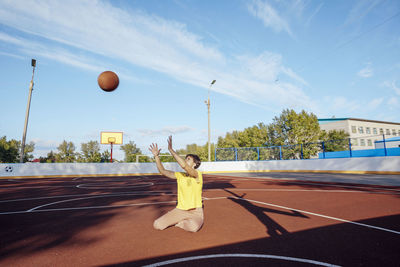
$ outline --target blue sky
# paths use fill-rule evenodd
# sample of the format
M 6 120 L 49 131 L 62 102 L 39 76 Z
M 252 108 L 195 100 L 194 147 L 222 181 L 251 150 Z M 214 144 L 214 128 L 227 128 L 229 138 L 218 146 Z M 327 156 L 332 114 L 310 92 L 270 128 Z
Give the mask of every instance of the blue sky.
M 322 118 L 333 117 L 349 117 L 400 122 L 400 2 L 396 0 L 329 1 L 305 0 L 222 0 L 218 1 L 172 0 L 91 1 L 87 0 L 47 1 L 0 0 L 0 96 L 0 136 L 21 140 L 23 131 L 30 79 L 32 74 L 31 59 L 37 60 L 27 136 L 27 142 L 35 142 L 35 156 L 42 156 L 53 150 L 64 140 L 74 142 L 79 152 L 81 143 L 100 139 L 100 131 L 124 131 L 124 142 L 133 141 L 148 155 L 147 145 L 157 141 L 165 151 L 167 136 L 173 134 L 175 148 L 183 148 L 188 144 L 204 145 L 207 141 L 207 109 L 205 102 L 212 79 L 217 81 L 210 90 L 211 106 L 211 134 L 213 142 L 233 130 L 241 130 L 261 122 L 268 124 L 286 108 L 311 112 Z M 120 85 L 113 93 L 102 92 L 97 85 L 97 77 L 103 70 L 112 70 L 120 76 Z M 123 160 L 123 153 L 115 146 L 114 157 Z M 110 148 L 102 144 L 102 150 Z

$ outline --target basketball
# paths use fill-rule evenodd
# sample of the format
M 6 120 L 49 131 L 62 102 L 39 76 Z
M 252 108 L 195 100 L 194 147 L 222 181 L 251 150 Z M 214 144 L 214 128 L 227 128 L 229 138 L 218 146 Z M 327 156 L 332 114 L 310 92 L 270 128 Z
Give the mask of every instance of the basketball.
M 114 90 L 118 87 L 119 83 L 119 77 L 114 72 L 110 71 L 103 71 L 98 77 L 98 84 L 101 89 L 107 92 L 110 92 Z

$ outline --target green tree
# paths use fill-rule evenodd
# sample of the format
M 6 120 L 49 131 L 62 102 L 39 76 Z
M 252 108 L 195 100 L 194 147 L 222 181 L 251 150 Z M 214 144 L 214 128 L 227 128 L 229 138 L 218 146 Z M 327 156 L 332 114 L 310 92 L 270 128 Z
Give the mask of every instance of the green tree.
M 319 141 L 320 133 L 320 129 L 317 117 L 312 113 L 308 113 L 303 110 L 299 113 L 297 113 L 293 110 L 286 109 L 282 111 L 281 116 L 273 118 L 273 123 L 268 125 L 268 139 L 267 141 L 268 145 L 278 146 L 282 146 L 282 154 L 284 159 L 300 159 L 302 150 L 303 154 L 303 158 L 309 158 L 315 155 L 318 151 L 318 144 L 311 144 Z M 301 147 L 302 144 L 308 144 L 305 146 Z
M 199 156 L 202 162 L 208 161 L 208 143 L 204 144 L 206 145 L 200 146 L 196 144 L 191 144 L 187 145 L 185 149 L 178 149 L 176 152 L 180 155 L 195 154 Z M 215 159 L 215 152 L 214 154 L 215 148 L 215 144 L 212 143 L 211 146 L 211 161 L 214 161 Z
M 47 155 L 46 157 L 39 157 L 40 163 L 54 163 L 56 160 L 56 156 L 54 152 L 52 151 L 50 151 Z
M 67 142 L 65 139 L 57 148 L 59 152 L 56 155 L 56 162 L 68 162 L 68 163 L 77 161 L 76 160 L 77 154 L 75 151 L 75 145 L 71 142 Z
M 17 163 L 19 162 L 21 147 L 21 142 L 14 139 L 7 141 L 6 136 L 3 136 L 0 140 L 0 162 L 5 163 Z M 31 154 L 34 150 L 35 143 L 31 142 L 30 143 L 25 145 L 24 153 L 24 157 L 23 161 L 25 162 L 29 161 L 33 159 L 33 155 Z
M 315 142 L 319 140 L 320 133 L 320 129 L 317 117 L 312 113 L 308 113 L 303 110 L 299 113 L 297 113 L 293 110 L 285 109 L 279 117 L 275 117 L 270 125 L 268 125 L 268 138 L 267 143 L 274 145 L 289 145 L 309 143 Z
M 14 140 L 7 141 L 5 136 L 3 136 L 0 140 L 0 162 L 3 163 L 14 163 L 18 162 L 19 150 L 19 145 L 18 141 Z
M 218 137 L 217 147 L 221 148 L 240 147 L 239 132 L 240 131 L 234 131 L 231 133 L 226 133 L 225 137 Z
M 142 154 L 142 153 L 139 147 L 138 149 L 136 145 L 133 141 L 130 141 L 130 142 L 126 144 L 121 146 L 120 149 L 124 151 L 125 155 L 125 157 L 124 161 L 127 162 L 136 162 L 136 155 L 138 155 Z
M 47 154 L 47 158 L 46 162 L 49 163 L 55 163 L 56 161 L 56 154 L 52 151 L 51 151 Z
M 81 150 L 82 154 L 83 162 L 101 162 L 101 156 L 99 143 L 96 141 L 89 141 L 89 142 L 81 144 Z
M 322 130 L 320 136 L 320 141 L 324 142 L 325 151 L 327 152 L 336 151 L 342 151 L 347 150 L 349 149 L 348 145 L 349 143 L 348 139 L 350 135 L 343 130 L 332 130 L 328 132 L 324 130 Z
M 221 148 L 236 147 L 259 147 L 263 146 L 267 140 L 268 131 L 268 127 L 263 123 L 259 123 L 251 127 L 246 128 L 242 131 L 234 131 L 231 133 L 227 133 L 224 138 L 219 136 L 217 145 Z
M 101 162 L 110 162 L 111 158 L 111 155 L 109 151 L 107 150 L 105 150 L 105 151 L 101 153 Z

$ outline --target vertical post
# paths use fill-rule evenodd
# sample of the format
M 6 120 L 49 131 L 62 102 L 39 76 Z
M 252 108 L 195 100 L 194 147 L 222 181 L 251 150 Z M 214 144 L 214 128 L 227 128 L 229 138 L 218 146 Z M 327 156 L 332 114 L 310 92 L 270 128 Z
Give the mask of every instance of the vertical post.
M 258 161 L 260 160 L 260 152 L 259 147 L 257 147 Z
M 323 153 L 323 157 L 325 160 L 325 146 L 324 142 L 322 142 Z
M 113 142 L 109 143 L 111 144 L 111 157 L 110 161 L 112 164 L 113 160 L 113 156 L 112 158 L 113 150 Z
M 303 144 L 301 144 L 301 159 L 303 159 Z
M 210 163 L 211 159 L 211 153 L 210 132 L 211 132 L 210 127 L 210 91 L 211 87 L 216 81 L 217 80 L 213 80 L 210 85 L 209 87 L 208 94 L 208 100 L 206 101 L 205 102 L 207 106 L 208 112 L 208 160 Z
M 235 161 L 239 160 L 238 159 L 237 152 L 237 148 L 236 147 L 234 148 L 235 154 Z
M 282 146 L 279 146 L 279 147 L 280 153 L 279 151 L 280 160 L 282 160 Z
M 384 150 L 385 156 L 387 156 L 387 152 L 386 145 L 385 136 L 383 133 L 383 140 Z
M 23 135 L 21 144 L 20 159 L 20 163 L 23 163 L 24 155 L 24 153 L 26 138 L 27 129 L 29 117 L 30 108 L 32 92 L 34 84 L 33 81 L 35 68 L 36 66 L 36 60 L 34 59 L 32 59 L 31 64 L 33 68 L 32 76 L 29 89 L 29 93 L 27 106 L 25 120 Z
M 215 156 L 214 160 L 217 161 L 217 148 L 216 146 L 214 152 Z
M 349 147 L 350 159 L 352 156 L 352 152 L 351 143 L 351 139 L 350 137 L 348 143 L 349 143 Z

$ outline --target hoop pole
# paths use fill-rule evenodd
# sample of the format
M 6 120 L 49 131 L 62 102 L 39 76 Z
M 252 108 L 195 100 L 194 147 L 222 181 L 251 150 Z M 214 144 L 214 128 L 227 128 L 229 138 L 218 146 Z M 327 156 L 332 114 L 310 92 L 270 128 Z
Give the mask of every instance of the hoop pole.
M 112 164 L 113 160 L 113 156 L 112 158 L 113 150 L 113 144 L 111 141 L 110 145 L 111 143 L 111 157 L 110 161 Z

